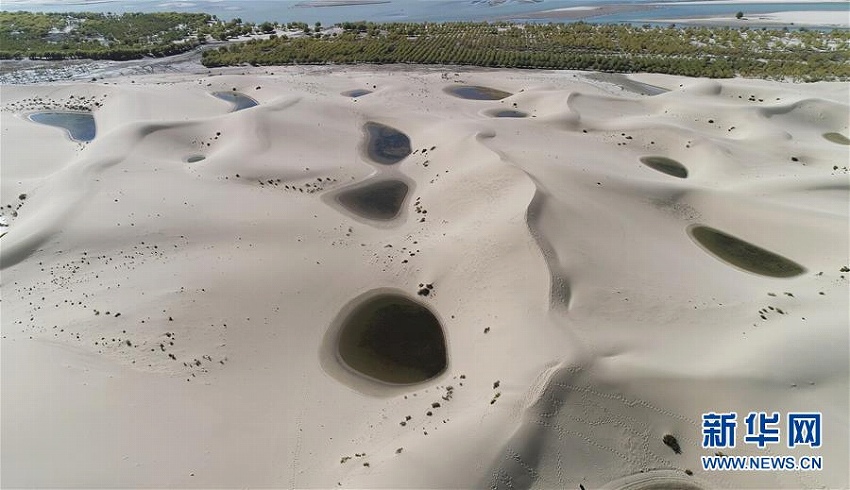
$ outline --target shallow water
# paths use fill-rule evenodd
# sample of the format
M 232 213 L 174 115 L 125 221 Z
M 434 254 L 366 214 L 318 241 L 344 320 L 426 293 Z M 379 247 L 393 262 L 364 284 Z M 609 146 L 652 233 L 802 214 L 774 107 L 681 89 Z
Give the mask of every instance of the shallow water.
M 372 93 L 371 91 L 364 89 L 353 89 L 355 90 L 351 90 L 343 92 L 340 94 L 349 97 L 355 98 L 363 96 Z
M 187 162 L 190 163 L 194 163 L 205 160 L 205 156 L 201 155 L 193 155 L 188 157 L 187 158 Z
M 391 220 L 398 215 L 405 198 L 409 191 L 408 185 L 401 180 L 383 180 L 341 192 L 336 199 L 342 206 L 353 213 L 365 218 L 376 220 Z
M 734 266 L 749 272 L 770 277 L 785 278 L 797 276 L 807 271 L 804 267 L 791 260 L 713 228 L 699 225 L 689 229 L 690 236 L 706 250 L 719 259 Z
M 597 3 L 586 0 L 562 0 L 493 2 L 462 0 L 444 0 L 437 9 L 433 0 L 398 0 L 358 5 L 317 6 L 321 3 L 302 0 L 227 0 L 196 2 L 164 2 L 160 0 L 100 0 L 96 2 L 85 2 L 85 10 L 97 12 L 153 12 L 157 11 L 204 12 L 216 15 L 221 19 L 228 20 L 238 17 L 248 22 L 260 23 L 266 21 L 290 22 L 296 20 L 311 22 L 319 21 L 328 26 L 338 22 L 366 20 L 376 22 L 406 22 L 495 21 L 509 19 L 520 19 L 529 14 Z M 657 5 L 644 11 L 616 13 L 585 19 L 588 23 L 619 23 L 623 22 L 644 23 L 652 19 L 674 19 L 678 17 L 706 17 L 720 15 L 729 16 L 737 10 L 743 10 L 749 15 L 779 11 L 842 10 L 843 4 L 820 2 L 781 3 L 742 3 L 731 7 L 727 4 L 708 4 L 685 3 Z M 22 10 L 46 12 L 56 12 L 58 1 L 45 2 L 0 2 L 0 10 Z M 624 3 L 637 6 L 656 4 L 658 0 L 636 0 Z M 543 16 L 533 22 L 565 22 L 554 14 L 551 18 Z M 66 2 L 69 9 L 84 2 Z M 737 26 L 741 22 L 729 22 Z
M 640 158 L 640 161 L 647 166 L 662 173 L 680 178 L 687 178 L 688 174 L 687 168 L 677 161 L 664 156 L 646 156 Z
M 369 122 L 364 125 L 367 132 L 368 141 L 367 144 L 367 151 L 369 158 L 380 164 L 391 165 L 399 162 L 411 154 L 410 138 L 402 132 L 394 128 L 379 123 Z
M 257 106 L 258 102 L 254 99 L 241 93 L 233 91 L 228 92 L 224 91 L 225 92 L 214 92 L 213 95 L 222 100 L 232 103 L 234 106 L 231 112 L 234 112 L 252 107 Z
M 65 129 L 71 139 L 84 142 L 91 141 L 96 137 L 96 125 L 92 113 L 60 111 L 44 111 L 31 114 L 28 116 L 31 121 L 60 128 Z
M 850 145 L 850 139 L 839 133 L 835 132 L 830 132 L 825 134 L 824 132 L 823 137 L 829 141 L 837 144 Z
M 364 301 L 344 320 L 340 331 L 337 349 L 341 360 L 354 371 L 384 382 L 399 384 L 408 384 L 426 381 L 438 375 L 447 368 L 447 354 L 444 334 L 440 323 L 430 310 L 423 305 L 398 294 L 384 294 Z
M 447 87 L 444 89 L 446 93 L 461 98 L 471 100 L 500 100 L 512 95 L 511 93 L 483 86 L 457 85 Z
M 524 112 L 515 110 L 500 110 L 492 113 L 492 117 L 503 118 L 524 118 L 528 117 L 528 114 Z

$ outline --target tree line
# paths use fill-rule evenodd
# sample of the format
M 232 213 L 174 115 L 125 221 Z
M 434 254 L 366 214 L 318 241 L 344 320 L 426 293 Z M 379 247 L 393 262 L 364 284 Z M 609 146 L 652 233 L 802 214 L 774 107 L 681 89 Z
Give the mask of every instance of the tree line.
M 447 64 L 492 67 L 590 70 L 616 72 L 648 72 L 721 78 L 737 76 L 808 81 L 850 79 L 850 30 L 823 31 L 693 27 L 686 28 L 577 23 L 565 24 L 451 23 L 407 23 L 377 24 L 365 22 L 349 22 L 323 34 L 301 35 L 265 40 L 255 40 L 203 52 L 202 63 L 208 67 L 244 64 L 257 65 L 379 63 Z
M 472 23 L 397 23 L 345 22 L 327 29 L 317 22 L 312 26 L 302 22 L 252 24 L 237 18 L 226 22 L 207 14 L 171 13 L 131 13 L 125 14 L 0 12 L 0 59 L 57 59 L 80 58 L 121 60 L 177 54 L 212 40 L 226 41 L 244 35 L 264 37 L 204 51 L 201 62 L 208 67 L 245 64 L 254 65 L 388 63 L 444 64 L 492 67 L 589 70 L 615 72 L 649 72 L 718 78 L 735 76 L 806 81 L 850 79 L 850 30 L 780 30 L 741 28 L 691 27 L 683 28 L 584 23 L 550 24 Z
M 49 59 L 53 60 L 75 58 L 108 59 L 119 60 L 139 58 L 146 56 L 163 56 L 180 53 L 193 48 L 202 41 L 197 36 L 202 29 L 215 22 L 214 17 L 207 14 L 165 13 L 127 13 L 123 14 L 79 13 L 49 13 L 7 12 L 0 12 L 0 59 Z

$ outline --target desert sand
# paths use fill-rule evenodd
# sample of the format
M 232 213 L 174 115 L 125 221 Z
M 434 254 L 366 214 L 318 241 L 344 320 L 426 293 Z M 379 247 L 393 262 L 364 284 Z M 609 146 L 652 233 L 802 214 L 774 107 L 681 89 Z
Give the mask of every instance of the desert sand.
M 2 87 L 2 383 L 2 486 L 7 487 L 548 488 L 836 488 L 848 487 L 848 272 L 848 114 L 847 84 L 692 79 L 659 75 L 587 78 L 585 73 L 402 67 L 234 69 Z M 401 296 L 426 308 L 440 324 L 443 366 L 405 372 L 413 382 L 389 382 L 351 368 L 339 354 L 346 323 L 361 304 L 388 295 Z M 738 445 L 726 455 L 823 455 L 822 472 L 702 471 L 701 415 L 721 411 L 739 412 Z M 743 414 L 759 411 L 822 411 L 825 441 L 820 449 L 743 444 Z M 32 110 L 81 104 L 93 106 L 98 134 L 90 143 L 72 141 L 64 130 L 27 120 Z M 700 230 L 715 230 L 753 245 L 743 259 L 696 240 Z M 485 86 L 512 94 L 502 100 L 465 100 L 444 90 L 459 85 Z M 384 146 L 368 142 L 368 122 L 397 130 L 409 139 L 409 156 L 401 135 Z M 211 93 L 236 90 L 259 103 L 240 112 Z M 371 369 L 381 363 L 348 344 L 352 358 Z M 655 88 L 656 95 L 641 95 L 641 83 Z M 673 435 L 682 454 L 663 441 Z

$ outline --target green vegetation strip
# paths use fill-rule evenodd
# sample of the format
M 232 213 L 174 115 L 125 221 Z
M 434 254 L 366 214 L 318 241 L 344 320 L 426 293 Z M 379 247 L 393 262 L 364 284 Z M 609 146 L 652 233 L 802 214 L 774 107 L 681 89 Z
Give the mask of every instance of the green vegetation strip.
M 156 13 L 147 14 L 131 13 L 121 15 L 89 13 L 50 13 L 0 12 L 0 59 L 20 59 L 25 58 L 54 60 L 80 58 L 121 60 L 140 58 L 146 56 L 165 56 L 190 50 L 198 45 L 202 30 L 208 29 L 214 18 L 206 14 Z
M 526 25 L 476 23 L 404 24 L 343 23 L 336 31 L 308 34 L 300 32 L 290 37 L 283 36 L 267 40 L 255 40 L 203 52 L 203 64 L 208 67 L 244 64 L 265 65 L 342 63 L 408 63 L 464 65 L 493 67 L 592 70 L 615 72 L 649 72 L 722 78 L 737 76 L 805 81 L 850 79 L 850 30 L 836 30 L 825 32 L 691 27 L 682 28 L 574 23 L 570 24 Z
M 257 25 L 237 19 L 225 22 L 207 14 L 165 13 L 137 13 L 117 14 L 0 12 L 0 59 L 41 59 L 54 60 L 79 58 L 120 60 L 177 54 L 214 40 L 225 41 L 247 35 L 267 38 L 229 43 L 219 48 L 204 51 L 202 61 L 207 67 L 247 64 L 257 65 L 387 63 L 444 64 L 489 67 L 592 70 L 610 72 L 648 72 L 721 78 L 736 76 L 803 81 L 850 80 L 850 30 L 838 29 L 830 31 L 695 27 L 687 28 L 575 23 L 561 24 L 459 23 L 345 23 L 329 28 L 297 22 L 284 25 L 268 22 Z

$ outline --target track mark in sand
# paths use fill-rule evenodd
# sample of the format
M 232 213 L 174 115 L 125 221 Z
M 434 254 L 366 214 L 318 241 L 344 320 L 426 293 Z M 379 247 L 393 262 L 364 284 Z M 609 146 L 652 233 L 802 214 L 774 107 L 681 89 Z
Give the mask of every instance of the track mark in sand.
M 705 488 L 683 471 L 671 470 L 652 470 L 627 476 L 608 483 L 603 488 L 614 490 L 661 490 L 666 489 L 689 490 L 702 490 Z
M 721 231 L 704 225 L 695 225 L 688 228 L 687 233 L 701 248 L 719 260 L 744 271 L 768 277 L 783 278 L 790 278 L 804 273 L 806 268 L 791 260 Z
M 539 472 L 537 464 L 547 464 L 548 458 L 555 458 L 559 467 L 561 463 L 560 447 L 583 445 L 590 454 L 598 453 L 614 456 L 588 474 L 619 474 L 631 472 L 641 475 L 654 468 L 678 467 L 675 451 L 699 447 L 699 441 L 685 435 L 690 432 L 698 433 L 698 422 L 638 398 L 632 399 L 620 394 L 599 391 L 590 386 L 576 383 L 576 378 L 584 370 L 577 366 L 564 366 L 547 377 L 546 387 L 533 405 L 528 408 L 522 424 L 505 448 L 503 456 L 495 462 L 486 484 L 492 488 L 565 488 L 577 475 L 562 475 L 560 468 L 555 474 Z M 679 429 L 675 437 L 659 430 L 658 425 L 645 422 L 648 418 L 634 411 L 648 410 L 683 423 L 686 430 Z M 674 485 L 680 481 L 697 486 L 683 488 L 701 488 L 699 481 L 692 478 L 693 472 L 688 473 L 684 467 L 670 472 L 671 477 L 652 480 L 660 484 L 670 483 Z M 662 451 L 662 443 L 671 448 L 675 452 Z M 634 488 L 655 488 L 640 486 Z
M 307 381 L 306 374 L 302 373 L 301 382 L 303 387 L 300 398 L 302 402 L 299 410 L 295 418 L 296 439 L 291 465 L 289 488 L 298 488 L 297 481 L 297 476 L 299 472 L 300 464 L 300 454 L 302 449 L 303 427 L 303 416 L 309 404 L 307 403 L 309 392 L 309 384 Z

